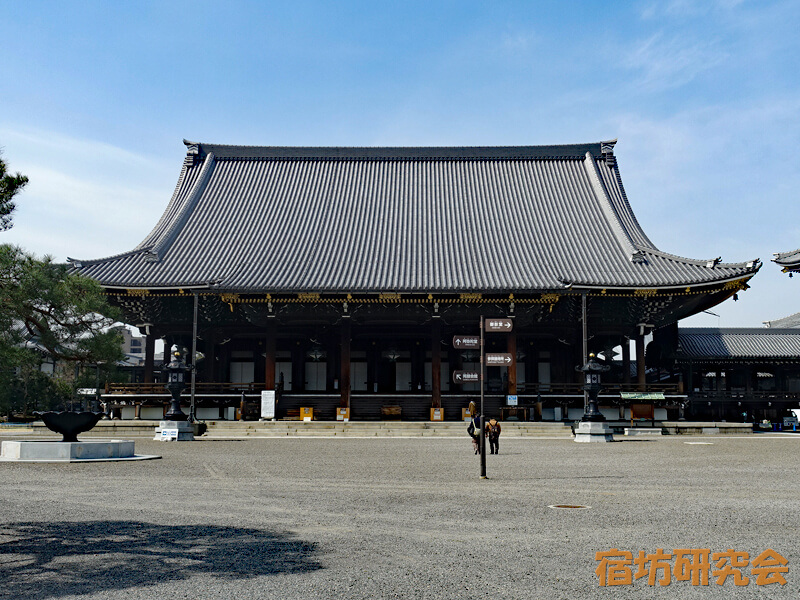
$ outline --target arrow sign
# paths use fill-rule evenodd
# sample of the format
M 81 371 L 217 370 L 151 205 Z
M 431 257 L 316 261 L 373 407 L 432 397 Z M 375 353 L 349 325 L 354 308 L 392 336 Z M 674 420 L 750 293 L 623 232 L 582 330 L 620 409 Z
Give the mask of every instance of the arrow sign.
M 476 371 L 453 371 L 453 381 L 455 384 L 476 383 L 480 381 L 480 373 Z
M 486 319 L 484 327 L 486 332 L 508 332 L 512 331 L 513 327 L 513 321 L 510 319 Z
M 510 366 L 513 361 L 513 356 L 509 353 L 487 353 L 485 356 L 485 364 L 488 366 Z
M 479 348 L 480 346 L 480 338 L 477 336 L 467 336 L 462 335 L 458 336 L 453 336 L 453 347 L 459 349 L 464 348 L 468 349 Z

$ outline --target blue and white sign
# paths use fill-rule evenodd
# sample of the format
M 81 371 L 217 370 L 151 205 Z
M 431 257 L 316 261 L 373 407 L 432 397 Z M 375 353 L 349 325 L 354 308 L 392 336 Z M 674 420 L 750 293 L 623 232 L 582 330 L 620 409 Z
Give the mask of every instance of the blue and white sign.
M 177 440 L 179 431 L 177 428 L 171 429 L 165 428 L 161 430 L 161 441 L 170 441 Z
M 518 396 L 516 395 L 507 395 L 507 405 L 510 406 L 517 406 L 518 404 Z

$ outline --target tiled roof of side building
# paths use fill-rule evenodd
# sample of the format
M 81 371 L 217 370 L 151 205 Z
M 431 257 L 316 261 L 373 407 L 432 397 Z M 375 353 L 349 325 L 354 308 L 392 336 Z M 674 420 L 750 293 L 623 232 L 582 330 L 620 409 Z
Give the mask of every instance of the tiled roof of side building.
M 705 359 L 800 359 L 800 330 L 784 328 L 780 329 L 770 328 L 679 328 L 679 358 L 696 360 Z
M 764 325 L 769 328 L 800 328 L 800 312 L 772 321 L 768 321 L 764 322 Z
M 108 287 L 181 287 L 209 285 L 221 290 L 248 292 L 486 292 L 559 290 L 566 286 L 607 288 L 676 287 L 724 282 L 752 276 L 761 266 L 758 260 L 737 264 L 688 259 L 659 251 L 643 232 L 628 202 L 613 153 L 614 141 L 560 146 L 445 148 L 276 148 L 187 143 L 187 156 L 172 198 L 157 225 L 133 251 L 104 259 L 72 262 L 77 269 Z
M 782 267 L 784 271 L 796 271 L 800 270 L 800 249 L 779 253 L 775 253 L 773 261 Z

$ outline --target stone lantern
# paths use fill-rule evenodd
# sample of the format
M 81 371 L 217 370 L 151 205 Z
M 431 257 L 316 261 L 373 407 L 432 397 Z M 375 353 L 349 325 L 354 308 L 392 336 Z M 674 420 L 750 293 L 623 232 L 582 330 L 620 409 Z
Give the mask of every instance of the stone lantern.
M 582 367 L 577 369 L 584 373 L 584 390 L 588 395 L 588 401 L 587 406 L 581 421 L 597 422 L 601 422 L 606 420 L 598 408 L 597 401 L 598 395 L 601 389 L 601 374 L 610 370 L 610 366 L 600 364 L 596 360 L 594 354 L 590 354 L 588 362 Z
M 609 371 L 610 367 L 597 362 L 594 354 L 590 354 L 588 362 L 583 367 L 576 367 L 576 371 L 581 371 L 584 375 L 584 390 L 588 396 L 588 402 L 584 414 L 575 431 L 575 442 L 606 442 L 613 441 L 613 432 L 606 422 L 605 418 L 598 409 L 597 400 L 601 387 L 601 373 Z
M 180 396 L 186 385 L 186 373 L 190 370 L 183 359 L 183 353 L 174 345 L 171 351 L 172 359 L 165 367 L 167 375 L 167 382 L 165 386 L 172 396 L 170 409 L 165 415 L 165 420 L 161 421 L 155 431 L 155 440 L 166 441 L 189 441 L 194 440 L 194 425 L 188 422 L 188 416 L 182 412 L 180 405 Z
M 185 376 L 189 369 L 186 365 L 183 359 L 182 353 L 178 350 L 177 346 L 173 346 L 171 361 L 165 367 L 167 374 L 167 383 L 165 386 L 172 396 L 171 405 L 169 410 L 165 415 L 166 419 L 172 421 L 186 421 L 188 418 L 186 414 L 182 412 L 180 405 L 180 394 L 186 386 L 185 381 Z

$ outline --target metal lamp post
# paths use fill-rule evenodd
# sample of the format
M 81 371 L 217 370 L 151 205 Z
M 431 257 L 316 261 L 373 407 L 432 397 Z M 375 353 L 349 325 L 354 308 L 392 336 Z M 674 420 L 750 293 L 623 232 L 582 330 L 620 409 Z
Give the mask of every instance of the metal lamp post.
M 168 381 L 165 386 L 172 396 L 170 410 L 166 413 L 165 418 L 171 421 L 186 421 L 188 417 L 181 409 L 180 404 L 180 395 L 182 391 L 186 387 L 185 376 L 189 369 L 184 362 L 182 354 L 177 348 L 177 346 L 173 346 L 171 361 L 165 367 L 167 371 Z
M 601 387 L 601 374 L 610 370 L 610 366 L 601 364 L 596 361 L 594 354 L 589 354 L 589 361 L 582 367 L 578 367 L 575 369 L 584 372 L 584 390 L 588 395 L 588 401 L 587 406 L 581 421 L 586 422 L 601 422 L 607 420 L 599 410 L 597 400 Z

